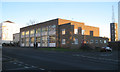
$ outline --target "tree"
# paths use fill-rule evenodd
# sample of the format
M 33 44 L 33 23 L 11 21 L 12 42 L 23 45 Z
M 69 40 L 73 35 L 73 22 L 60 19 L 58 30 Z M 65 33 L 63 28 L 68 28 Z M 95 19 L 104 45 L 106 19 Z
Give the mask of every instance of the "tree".
M 28 20 L 30 21 L 26 24 L 29 25 L 33 25 L 38 23 L 38 21 L 34 20 Z

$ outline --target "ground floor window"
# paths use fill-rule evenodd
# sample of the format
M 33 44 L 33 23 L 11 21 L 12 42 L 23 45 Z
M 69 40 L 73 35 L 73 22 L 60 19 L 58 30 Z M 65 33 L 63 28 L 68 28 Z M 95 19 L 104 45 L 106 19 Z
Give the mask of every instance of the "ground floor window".
M 91 40 L 90 39 L 90 43 L 93 43 L 95 41 Z
M 98 43 L 98 40 L 96 40 L 96 43 Z
M 107 43 L 106 39 L 105 41 L 104 39 L 104 43 Z
M 29 38 L 26 38 L 26 46 L 29 46 Z
M 75 38 L 74 43 L 74 44 L 78 44 L 78 39 Z
M 47 47 L 48 45 L 47 36 L 43 36 L 42 39 L 42 45 L 43 47 Z
M 54 36 L 49 36 L 49 47 L 56 47 L 56 37 Z
M 62 44 L 65 44 L 66 43 L 64 38 L 63 40 L 62 38 Z

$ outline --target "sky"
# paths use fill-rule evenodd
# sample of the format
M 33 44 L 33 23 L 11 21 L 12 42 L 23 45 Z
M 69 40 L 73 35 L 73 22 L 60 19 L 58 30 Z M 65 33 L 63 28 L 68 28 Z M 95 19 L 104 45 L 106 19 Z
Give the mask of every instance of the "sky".
M 42 22 L 54 19 L 59 18 L 70 20 L 76 21 L 79 22 L 84 22 L 85 24 L 86 25 L 98 27 L 100 28 L 100 36 L 103 37 L 105 37 L 104 36 L 109 38 L 110 36 L 110 24 L 112 21 L 112 4 L 114 7 L 115 20 L 118 24 L 118 7 L 117 2 L 2 2 L 2 18 L 1 22 L 4 21 L 8 20 L 12 21 L 16 23 L 21 27 L 27 26 L 27 22 L 28 24 L 30 20 L 34 20 L 38 22 Z

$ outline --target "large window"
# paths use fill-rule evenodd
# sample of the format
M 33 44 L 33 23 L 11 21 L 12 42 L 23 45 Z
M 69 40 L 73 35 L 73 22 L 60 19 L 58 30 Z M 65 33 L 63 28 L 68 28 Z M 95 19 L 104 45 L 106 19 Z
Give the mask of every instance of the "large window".
M 34 43 L 34 37 L 31 37 L 30 39 L 31 43 Z
M 78 29 L 74 29 L 74 34 L 78 34 Z
M 34 32 L 36 31 L 32 30 L 31 29 L 30 34 L 34 34 Z
M 49 46 L 51 47 L 55 47 L 56 45 L 56 37 L 54 36 L 49 36 Z
M 25 34 L 25 32 L 21 32 L 21 38 L 24 38 Z
M 55 43 L 56 41 L 56 37 L 54 36 L 49 36 L 49 43 Z
M 40 43 L 40 37 L 36 37 L 36 42 Z
M 55 35 L 56 33 L 56 25 L 53 25 L 49 26 L 49 35 Z
M 22 36 L 26 35 L 25 34 L 25 32 L 22 32 Z
M 66 43 L 64 38 L 63 40 L 62 38 L 62 44 L 65 44 Z
M 62 35 L 66 34 L 65 33 L 65 29 L 62 29 Z
M 25 44 L 25 38 L 21 38 L 21 46 L 24 46 Z
M 36 34 L 38 34 L 39 33 L 40 35 L 41 29 L 42 28 L 38 28 L 37 30 L 36 28 Z
M 26 31 L 26 35 L 29 35 L 29 31 Z
M 43 27 L 42 30 L 42 36 L 45 35 L 47 35 L 48 31 L 48 27 Z
M 25 38 L 21 38 L 21 43 L 25 43 Z
M 41 28 L 37 28 L 39 29 L 36 29 L 36 37 L 40 36 L 41 34 Z
M 26 46 L 29 46 L 29 38 L 26 38 Z
M 43 47 L 47 47 L 48 43 L 47 38 L 47 36 L 43 36 L 42 39 L 42 45 Z

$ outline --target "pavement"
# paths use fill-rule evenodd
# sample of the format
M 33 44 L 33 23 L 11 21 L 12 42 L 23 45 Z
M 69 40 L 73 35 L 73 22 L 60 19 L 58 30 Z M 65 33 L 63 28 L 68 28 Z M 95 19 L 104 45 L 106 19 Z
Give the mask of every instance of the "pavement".
M 3 48 L 2 55 L 3 53 L 3 68 L 2 66 L 3 71 L 6 70 L 39 70 L 43 71 L 45 70 L 49 71 L 54 70 L 118 70 L 118 61 L 119 63 L 118 51 L 108 52 L 73 52 L 69 51 L 65 52 L 57 51 L 48 51 L 36 49 L 30 48 L 19 48 L 15 47 L 17 48 Z

